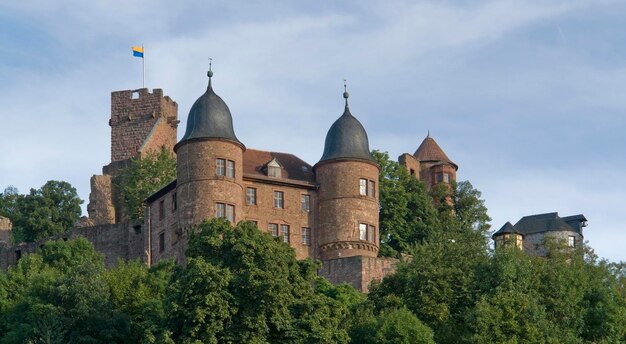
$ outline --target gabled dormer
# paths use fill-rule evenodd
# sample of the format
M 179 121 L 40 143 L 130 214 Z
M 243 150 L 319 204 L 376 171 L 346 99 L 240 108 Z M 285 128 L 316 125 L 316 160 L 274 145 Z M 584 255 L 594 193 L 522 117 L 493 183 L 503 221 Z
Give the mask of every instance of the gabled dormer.
M 280 163 L 276 158 L 274 158 L 266 164 L 263 168 L 264 173 L 269 177 L 276 178 L 282 178 L 282 171 L 283 167 Z

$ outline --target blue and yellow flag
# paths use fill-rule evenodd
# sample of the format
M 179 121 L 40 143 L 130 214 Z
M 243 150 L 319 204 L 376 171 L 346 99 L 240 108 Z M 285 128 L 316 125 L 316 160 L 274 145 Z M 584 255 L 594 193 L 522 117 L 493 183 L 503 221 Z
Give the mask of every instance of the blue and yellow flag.
M 134 56 L 142 58 L 144 57 L 144 50 L 142 46 L 132 46 L 133 56 Z

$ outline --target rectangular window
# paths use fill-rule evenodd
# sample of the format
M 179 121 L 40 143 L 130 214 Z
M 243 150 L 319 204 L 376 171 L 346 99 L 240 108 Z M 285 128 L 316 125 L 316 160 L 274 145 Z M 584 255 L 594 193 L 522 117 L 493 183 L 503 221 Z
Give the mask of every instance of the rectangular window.
M 278 225 L 273 223 L 269 223 L 271 224 L 268 224 L 268 229 L 270 234 L 274 237 L 278 237 Z
M 366 224 L 359 224 L 359 236 L 360 240 L 367 240 L 367 231 L 368 225 Z
M 281 224 L 280 227 L 280 233 L 283 242 L 289 243 L 289 227 L 290 226 Z
M 230 222 L 234 222 L 235 208 L 233 205 L 226 205 L 226 216 L 225 216 Z
M 277 166 L 268 166 L 267 169 L 269 178 L 270 177 L 282 178 L 281 177 L 281 168 Z
M 372 197 L 375 197 L 375 182 L 371 180 L 369 182 L 368 195 Z
M 443 181 L 443 173 L 436 173 L 436 181 L 439 183 Z
M 311 229 L 307 227 L 302 227 L 302 244 L 308 246 L 312 245 L 311 244 Z
M 163 252 L 165 249 L 165 239 L 164 234 L 163 232 L 159 234 L 159 252 Z
M 215 217 L 217 218 L 221 218 L 225 216 L 225 204 L 223 203 L 216 203 L 216 212 Z
M 310 210 L 310 195 L 304 194 L 302 194 L 301 197 L 301 210 L 304 212 L 309 212 Z
M 19 249 L 15 251 L 15 254 L 16 262 L 20 260 L 22 256 L 22 254 L 21 249 L 20 251 Z
M 274 191 L 274 208 L 284 208 L 284 193 L 280 191 Z
M 575 236 L 569 236 L 568 239 L 568 246 L 571 247 L 575 247 Z
M 177 194 L 175 191 L 172 195 L 171 201 L 172 203 L 172 212 L 175 212 L 177 209 Z
M 251 221 L 258 229 L 258 221 L 252 220 Z
M 450 183 L 450 174 L 448 173 L 443 173 L 443 182 L 446 183 Z
M 158 208 L 158 211 L 159 219 L 164 219 L 164 200 L 160 200 Z
M 360 189 L 359 194 L 365 196 L 367 195 L 367 185 L 368 181 L 365 179 L 360 179 L 360 185 L 359 183 Z
M 247 188 L 246 189 L 246 204 L 249 205 L 255 205 L 257 204 L 256 197 L 256 188 L 253 188 L 249 187 Z
M 370 243 L 371 242 L 375 242 L 376 240 L 375 235 L 376 231 L 375 230 L 375 226 L 371 225 L 369 227 L 369 232 L 368 234 Z
M 224 176 L 225 174 L 225 159 L 216 159 L 216 175 L 219 176 Z
M 234 178 L 235 176 L 235 162 L 231 160 L 228 160 L 226 166 L 226 176 L 229 177 Z
M 414 169 L 410 169 L 410 174 L 411 176 L 415 176 L 415 170 Z

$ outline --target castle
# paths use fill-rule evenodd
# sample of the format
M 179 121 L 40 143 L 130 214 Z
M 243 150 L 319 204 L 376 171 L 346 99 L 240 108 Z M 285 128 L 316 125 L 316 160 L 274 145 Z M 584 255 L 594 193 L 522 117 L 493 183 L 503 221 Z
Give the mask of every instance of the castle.
M 87 208 L 89 217 L 81 220 L 77 227 L 60 237 L 66 238 L 84 236 L 105 256 L 105 264 L 112 265 L 119 259 L 140 259 L 151 266 L 163 258 L 183 262 L 189 229 L 208 218 L 223 217 L 234 223 L 244 220 L 255 222 L 258 228 L 290 244 L 299 259 L 310 257 L 324 262 L 319 273 L 335 283 L 346 282 L 365 292 L 371 280 L 379 279 L 395 270 L 395 259 L 377 257 L 379 246 L 379 206 L 378 183 L 379 167 L 371 155 L 366 130 L 351 113 L 348 104 L 348 93 L 344 91 L 345 105 L 344 112 L 332 125 L 327 133 L 322 158 L 313 166 L 292 154 L 257 150 L 246 147 L 235 135 L 230 110 L 226 104 L 212 89 L 212 74 L 209 70 L 208 88 L 190 108 L 185 135 L 177 143 L 178 105 L 158 88 L 151 93 L 146 89 L 111 92 L 111 162 L 103 168 L 103 174 L 91 177 L 91 191 Z M 157 151 L 162 147 L 173 151 L 177 156 L 176 179 L 147 198 L 147 206 L 143 222 L 129 220 L 113 181 L 130 163 L 133 158 Z M 457 168 L 429 134 L 414 154 L 401 154 L 399 161 L 409 173 L 430 186 L 455 180 Z M 22 243 L 12 247 L 6 243 L 0 255 L 0 269 L 14 264 L 23 253 L 35 251 L 42 243 Z

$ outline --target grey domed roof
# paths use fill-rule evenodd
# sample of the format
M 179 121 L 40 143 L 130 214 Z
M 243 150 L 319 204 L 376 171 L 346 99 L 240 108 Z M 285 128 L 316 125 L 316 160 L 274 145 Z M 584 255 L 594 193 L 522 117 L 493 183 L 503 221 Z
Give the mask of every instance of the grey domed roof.
M 179 144 L 189 140 L 208 138 L 218 138 L 231 140 L 243 145 L 236 137 L 233 128 L 232 117 L 229 109 L 225 102 L 212 90 L 211 79 L 209 79 L 209 83 L 206 92 L 196 100 L 189 112 L 186 131 Z
M 333 159 L 343 158 L 362 159 L 362 160 L 375 161 L 370 153 L 367 134 L 361 123 L 351 114 L 348 105 L 346 96 L 346 103 L 345 110 L 342 116 L 336 120 L 329 130 L 326 137 L 324 151 L 322 156 L 320 162 Z

